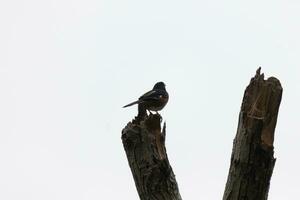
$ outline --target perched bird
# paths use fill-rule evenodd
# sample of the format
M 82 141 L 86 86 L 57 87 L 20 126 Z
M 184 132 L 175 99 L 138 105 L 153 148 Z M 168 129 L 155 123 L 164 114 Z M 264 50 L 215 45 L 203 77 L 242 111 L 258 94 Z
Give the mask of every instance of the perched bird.
M 168 102 L 169 96 L 166 90 L 165 85 L 163 82 L 159 82 L 154 85 L 153 89 L 141 96 L 138 100 L 124 106 L 123 107 L 123 108 L 131 106 L 137 104 L 139 105 L 139 111 L 140 113 L 140 108 L 143 108 L 147 110 L 151 113 L 150 111 L 157 111 L 155 112 L 162 110 L 167 103 Z

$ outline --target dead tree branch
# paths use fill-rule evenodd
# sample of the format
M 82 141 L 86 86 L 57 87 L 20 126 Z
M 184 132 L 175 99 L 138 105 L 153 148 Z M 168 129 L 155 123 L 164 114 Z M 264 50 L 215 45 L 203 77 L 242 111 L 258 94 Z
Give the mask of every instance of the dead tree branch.
M 239 122 L 236 136 L 234 140 L 229 173 L 223 198 L 223 200 L 267 200 L 270 181 L 275 163 L 274 153 L 273 149 L 274 133 L 280 104 L 282 95 L 282 88 L 279 80 L 273 77 L 264 80 L 264 74 L 261 74 L 259 68 L 245 91 L 240 113 L 239 116 Z
M 124 148 L 125 149 L 128 161 L 135 183 L 139 196 L 141 200 L 181 200 L 175 176 L 168 160 L 165 146 L 166 128 L 165 122 L 162 131 L 161 128 L 161 116 L 157 114 L 154 115 L 146 116 L 141 119 L 141 115 L 131 122 L 129 122 L 122 132 L 122 140 Z

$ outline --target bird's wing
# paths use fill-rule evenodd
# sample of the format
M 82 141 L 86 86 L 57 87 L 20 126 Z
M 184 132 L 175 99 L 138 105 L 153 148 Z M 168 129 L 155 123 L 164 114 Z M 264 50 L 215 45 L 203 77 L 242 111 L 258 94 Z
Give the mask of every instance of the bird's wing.
M 159 99 L 162 94 L 161 93 L 163 92 L 156 90 L 152 90 L 148 92 L 143 95 L 138 99 L 144 101 L 151 100 L 155 100 Z
M 154 93 L 155 95 L 155 91 L 153 90 L 147 92 L 146 93 L 141 96 L 140 96 L 139 100 L 144 100 L 153 95 Z
M 141 103 L 141 102 L 150 100 L 154 100 L 159 98 L 157 94 L 157 91 L 151 90 L 140 97 L 139 100 L 133 102 L 124 106 L 123 107 L 123 108 L 131 106 L 135 104 Z

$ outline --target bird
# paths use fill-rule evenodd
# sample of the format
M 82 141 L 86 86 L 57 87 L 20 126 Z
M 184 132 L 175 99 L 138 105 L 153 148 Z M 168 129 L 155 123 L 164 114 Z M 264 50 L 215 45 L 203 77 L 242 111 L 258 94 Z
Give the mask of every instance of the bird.
M 141 108 L 148 110 L 150 113 L 151 114 L 152 114 L 151 111 L 155 111 L 156 113 L 164 108 L 167 103 L 169 99 L 169 96 L 167 91 L 166 90 L 166 86 L 164 82 L 158 82 L 154 85 L 153 89 L 140 96 L 138 100 L 135 101 L 124 106 L 123 107 L 123 108 L 131 106 L 137 104 L 139 105 L 139 113 Z

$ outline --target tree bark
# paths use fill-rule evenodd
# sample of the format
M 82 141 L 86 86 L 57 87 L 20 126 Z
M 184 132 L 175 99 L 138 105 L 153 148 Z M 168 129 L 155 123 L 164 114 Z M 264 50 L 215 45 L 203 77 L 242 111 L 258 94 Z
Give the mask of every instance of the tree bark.
M 173 171 L 169 163 L 165 146 L 166 126 L 165 122 L 162 131 L 161 128 L 161 117 L 159 114 L 144 116 L 144 113 L 139 113 L 138 117 L 127 125 L 122 131 L 122 140 L 129 164 L 139 196 L 141 200 L 181 200 L 181 198 Z
M 282 95 L 282 88 L 278 79 L 271 77 L 264 81 L 264 74 L 260 74 L 260 67 L 256 73 L 255 77 L 253 77 L 245 91 L 240 113 L 239 116 L 239 122 L 236 136 L 234 140 L 229 173 L 223 197 L 223 200 L 267 200 L 270 181 L 275 163 L 274 153 L 273 149 L 274 133 L 280 104 Z

